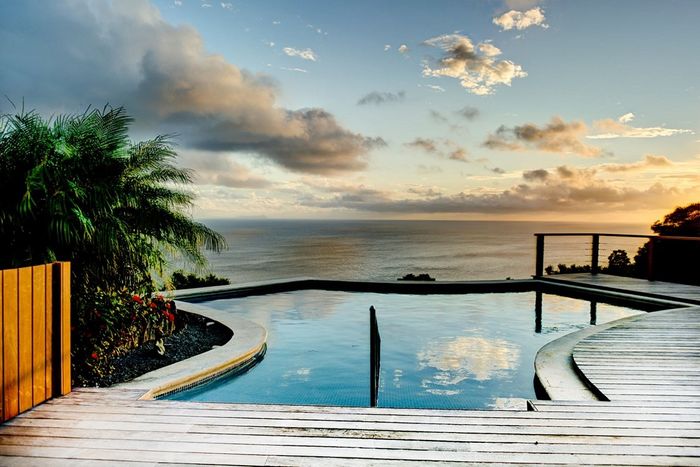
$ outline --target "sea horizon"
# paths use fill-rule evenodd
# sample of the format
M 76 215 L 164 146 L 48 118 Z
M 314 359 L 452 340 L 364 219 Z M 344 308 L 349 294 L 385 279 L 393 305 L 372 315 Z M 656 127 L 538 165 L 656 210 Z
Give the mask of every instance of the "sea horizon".
M 226 238 L 229 248 L 219 254 L 207 253 L 212 273 L 229 278 L 233 284 L 304 276 L 331 279 L 394 280 L 407 274 L 427 273 L 437 280 L 476 280 L 529 278 L 534 272 L 535 246 L 534 232 L 554 232 L 650 234 L 649 224 L 505 220 L 439 220 L 323 219 L 219 218 L 201 220 Z M 590 239 L 583 237 L 548 238 L 546 264 L 584 264 L 590 259 Z M 602 238 L 600 260 L 604 265 L 608 255 L 613 249 L 626 249 L 631 259 L 644 240 Z

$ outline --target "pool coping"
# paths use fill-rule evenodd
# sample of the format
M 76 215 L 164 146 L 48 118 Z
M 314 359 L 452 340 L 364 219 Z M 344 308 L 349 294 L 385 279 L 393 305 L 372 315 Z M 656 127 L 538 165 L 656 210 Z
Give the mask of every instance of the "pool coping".
M 245 366 L 263 354 L 266 348 L 267 331 L 263 326 L 248 320 L 234 316 L 229 313 L 197 304 L 179 301 L 175 301 L 178 309 L 203 316 L 209 319 L 220 323 L 233 331 L 233 337 L 224 345 L 142 375 L 128 382 L 119 384 L 114 387 L 129 389 L 137 389 L 145 391 L 139 399 L 153 399 L 197 385 L 221 375 Z
M 670 307 L 689 306 L 684 303 L 627 293 L 620 291 L 584 287 L 571 284 L 549 282 L 538 278 L 470 281 L 366 281 L 321 279 L 310 277 L 297 277 L 293 278 L 170 291 L 165 293 L 176 300 L 177 309 L 198 314 L 227 326 L 235 333 L 225 345 L 142 375 L 117 387 L 143 390 L 142 399 L 151 399 L 189 388 L 248 365 L 263 355 L 266 349 L 267 330 L 257 323 L 196 303 L 204 301 L 311 289 L 353 292 L 420 294 L 440 293 L 445 294 L 521 292 L 537 291 L 562 293 L 579 298 L 603 298 L 613 301 L 635 302 L 641 305 Z M 569 334 L 547 344 L 539 350 L 535 359 L 535 378 L 549 398 L 576 400 L 598 400 L 588 386 L 585 378 L 576 371 L 572 356 L 573 347 L 582 339 L 608 327 L 606 323 Z

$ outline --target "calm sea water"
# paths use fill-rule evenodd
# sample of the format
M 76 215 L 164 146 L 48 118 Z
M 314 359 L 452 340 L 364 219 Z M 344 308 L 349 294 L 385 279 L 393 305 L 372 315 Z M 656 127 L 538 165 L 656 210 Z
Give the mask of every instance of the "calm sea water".
M 263 360 L 244 374 L 225 378 L 170 396 L 171 399 L 197 401 L 362 406 L 369 406 L 369 346 L 368 307 L 375 305 L 381 340 L 381 369 L 379 405 L 383 407 L 456 408 L 524 407 L 523 399 L 535 398 L 533 383 L 533 364 L 537 350 L 551 340 L 595 323 L 599 324 L 641 312 L 626 308 L 599 303 L 593 310 L 589 302 L 544 293 L 540 320 L 535 312 L 535 292 L 449 295 L 408 295 L 305 290 L 293 292 L 210 301 L 206 305 L 255 321 L 268 329 L 268 350 Z
M 235 283 L 303 276 L 339 279 L 393 280 L 408 273 L 428 273 L 439 280 L 461 280 L 525 278 L 534 273 L 535 232 L 584 232 L 649 233 L 648 226 L 623 224 L 463 221 L 249 220 L 209 220 L 207 224 L 225 236 L 230 248 L 221 254 L 208 256 L 214 273 L 228 277 Z M 590 254 L 590 238 L 559 238 L 547 240 L 546 264 L 571 263 L 586 263 Z M 601 263 L 611 249 L 627 248 L 631 258 L 639 245 L 637 240 L 614 240 L 603 238 L 601 242 Z

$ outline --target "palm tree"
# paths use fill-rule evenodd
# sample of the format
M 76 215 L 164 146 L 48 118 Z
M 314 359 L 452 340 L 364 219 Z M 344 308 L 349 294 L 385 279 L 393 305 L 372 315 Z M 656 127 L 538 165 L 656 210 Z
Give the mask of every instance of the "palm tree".
M 0 118 L 0 242 L 0 267 L 13 267 L 57 260 L 68 260 L 73 263 L 74 291 L 79 295 L 98 288 L 111 289 L 126 287 L 132 290 L 146 291 L 152 285 L 151 272 L 163 268 L 170 254 L 181 254 L 195 264 L 203 265 L 205 261 L 201 248 L 219 251 L 226 246 L 223 237 L 187 215 L 187 209 L 192 205 L 193 195 L 183 189 L 191 180 L 191 171 L 174 166 L 176 154 L 168 137 L 161 136 L 135 144 L 127 138 L 131 120 L 122 108 L 106 108 L 78 115 L 60 116 L 49 123 L 33 111 Z

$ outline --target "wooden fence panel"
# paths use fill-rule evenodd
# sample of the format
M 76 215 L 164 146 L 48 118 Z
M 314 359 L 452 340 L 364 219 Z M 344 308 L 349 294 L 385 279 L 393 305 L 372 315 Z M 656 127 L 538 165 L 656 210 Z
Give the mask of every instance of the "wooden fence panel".
M 32 389 L 33 405 L 37 405 L 46 399 L 46 349 L 47 347 L 46 334 L 46 265 L 32 267 L 33 282 L 32 293 L 33 306 L 32 310 L 33 326 L 33 338 L 34 345 L 33 358 Z
M 53 320 L 53 267 L 48 265 L 46 267 L 45 297 L 46 295 L 45 306 L 46 336 L 45 341 L 46 349 L 45 372 L 46 387 L 45 400 L 50 399 L 53 395 Z
M 18 313 L 18 270 L 3 270 L 3 365 L 4 381 L 3 418 L 7 419 L 16 416 L 19 412 L 19 388 L 18 384 L 19 370 Z
M 71 389 L 70 332 L 70 264 L 63 262 L 53 264 L 0 271 L 0 393 L 2 400 L 0 407 L 0 421 L 4 421 L 43 402 L 52 397 L 69 393 Z
M 59 314 L 61 321 L 60 329 L 61 335 L 61 357 L 62 361 L 61 384 L 61 390 L 60 394 L 63 395 L 70 393 L 71 389 L 71 368 L 70 347 L 71 343 L 70 304 L 71 299 L 70 290 L 70 279 L 71 275 L 70 268 L 70 263 L 67 262 L 57 263 L 60 268 L 60 283 L 61 297 Z
M 32 279 L 33 279 L 31 266 L 18 269 L 18 331 L 19 353 L 19 411 L 23 412 L 29 409 L 33 406 L 32 388 L 33 384 L 33 361 L 32 357 L 34 342 L 33 344 L 32 325 L 32 302 L 33 288 Z

